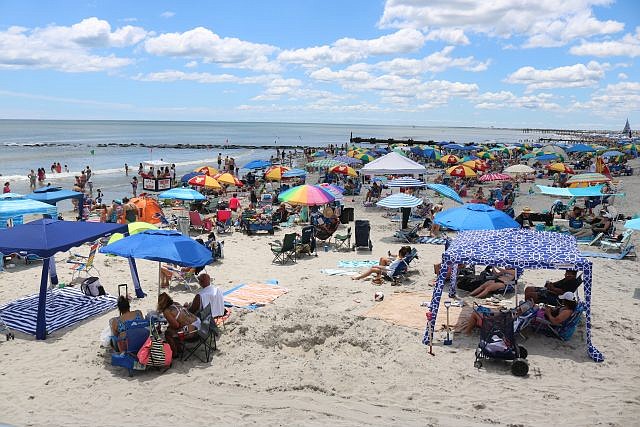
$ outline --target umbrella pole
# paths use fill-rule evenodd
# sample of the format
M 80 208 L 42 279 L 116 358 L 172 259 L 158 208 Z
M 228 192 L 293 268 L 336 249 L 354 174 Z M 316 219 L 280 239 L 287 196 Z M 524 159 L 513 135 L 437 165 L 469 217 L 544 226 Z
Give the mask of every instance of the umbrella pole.
M 161 262 L 159 262 L 158 265 L 158 296 L 160 295 L 161 291 L 161 283 L 162 275 L 161 266 Z

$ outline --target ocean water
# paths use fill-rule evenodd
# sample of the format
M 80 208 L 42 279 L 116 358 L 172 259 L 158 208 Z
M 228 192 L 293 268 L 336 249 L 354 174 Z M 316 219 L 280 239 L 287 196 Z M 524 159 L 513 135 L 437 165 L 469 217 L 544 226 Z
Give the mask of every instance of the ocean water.
M 341 145 L 349 142 L 349 136 L 422 140 L 453 141 L 461 143 L 491 141 L 510 143 L 536 141 L 541 135 L 525 133 L 515 129 L 464 128 L 330 124 L 209 122 L 100 121 L 4 120 L 0 120 L 0 173 L 4 182 L 9 181 L 13 192 L 29 193 L 27 175 L 30 169 L 44 167 L 47 172 L 47 182 L 67 188 L 71 187 L 74 175 L 88 165 L 93 171 L 94 189 L 101 188 L 105 194 L 105 201 L 130 194 L 130 178 L 124 175 L 124 164 L 128 163 L 131 172 L 136 173 L 138 163 L 146 160 L 161 159 L 176 164 L 178 177 L 203 164 L 215 165 L 217 154 L 233 157 L 240 166 L 254 159 L 267 159 L 276 153 L 276 147 L 293 146 L 308 146 L 319 147 L 331 144 Z M 53 161 L 69 167 L 69 173 L 53 174 L 48 172 Z M 218 145 L 223 148 L 199 149 L 177 149 L 178 144 Z M 150 148 L 138 146 L 122 147 L 118 146 L 100 147 L 101 144 L 129 144 L 166 145 L 167 148 Z M 249 146 L 271 146 L 273 149 L 253 149 Z M 224 145 L 231 145 L 248 148 L 228 149 Z

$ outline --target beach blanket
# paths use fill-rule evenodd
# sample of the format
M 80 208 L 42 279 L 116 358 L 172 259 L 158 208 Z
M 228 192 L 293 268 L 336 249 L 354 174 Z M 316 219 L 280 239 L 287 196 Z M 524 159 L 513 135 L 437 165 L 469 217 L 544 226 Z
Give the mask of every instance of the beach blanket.
M 447 239 L 445 238 L 423 236 L 417 238 L 417 243 L 426 244 L 442 245 L 446 243 Z
M 369 267 L 373 266 L 378 265 L 379 261 L 367 260 L 350 260 L 348 261 L 339 261 L 338 263 L 338 267 L 343 268 L 354 268 Z
M 428 304 L 430 303 L 431 295 L 427 293 L 419 292 L 403 292 L 387 295 L 383 301 L 378 303 L 362 314 L 364 317 L 377 318 L 393 324 L 416 329 L 424 331 L 426 327 L 426 313 L 429 309 Z M 451 306 L 449 310 L 449 323 L 452 330 L 461 327 L 472 311 L 472 306 L 466 305 L 462 307 L 457 307 Z M 442 298 L 439 309 L 436 330 L 446 330 L 446 309 L 444 305 L 446 298 Z M 424 302 L 428 306 L 421 306 Z
M 351 276 L 358 275 L 359 273 L 355 271 L 350 270 L 332 269 L 320 269 L 321 273 L 329 275 L 347 276 Z
M 586 257 L 603 258 L 607 259 L 620 260 L 628 256 L 633 252 L 634 253 L 635 249 L 633 245 L 629 245 L 622 252 L 618 253 L 593 252 L 581 252 L 581 255 Z
M 45 317 L 47 334 L 74 324 L 88 318 L 113 309 L 117 306 L 117 300 L 115 296 L 108 295 L 95 297 L 91 297 L 84 294 L 78 289 L 68 287 L 59 289 L 54 289 L 47 292 Z M 20 331 L 35 336 L 37 317 L 39 294 L 33 294 L 5 304 L 0 306 L 0 317 L 11 329 Z
M 288 289 L 278 286 L 276 281 L 272 281 L 276 283 L 241 284 L 229 290 L 224 292 L 224 300 L 225 306 L 232 306 L 254 310 L 267 304 L 272 302 L 280 296 L 288 292 Z

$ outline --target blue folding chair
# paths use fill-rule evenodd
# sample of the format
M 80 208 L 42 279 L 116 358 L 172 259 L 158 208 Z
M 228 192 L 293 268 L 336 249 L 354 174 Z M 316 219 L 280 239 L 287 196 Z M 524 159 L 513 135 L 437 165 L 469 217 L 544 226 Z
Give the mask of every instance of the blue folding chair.
M 133 376 L 134 367 L 138 361 L 137 353 L 147 340 L 150 334 L 149 328 L 150 324 L 149 320 L 143 319 L 124 321 L 125 327 L 124 333 L 115 340 L 117 344 L 125 342 L 125 350 L 121 352 L 112 354 L 111 360 L 112 366 L 118 366 L 126 368 L 129 372 L 129 376 Z

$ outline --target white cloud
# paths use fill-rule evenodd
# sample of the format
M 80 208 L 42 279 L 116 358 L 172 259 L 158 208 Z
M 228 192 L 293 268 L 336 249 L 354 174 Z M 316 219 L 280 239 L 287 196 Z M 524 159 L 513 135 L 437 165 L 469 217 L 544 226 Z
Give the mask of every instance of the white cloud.
M 628 79 L 628 75 L 625 73 L 619 73 L 618 76 L 619 79 L 622 80 L 626 80 Z
M 409 29 L 403 29 L 392 34 L 386 35 L 376 39 L 364 40 L 349 38 L 339 39 L 330 46 L 325 45 L 292 50 L 285 50 L 278 55 L 278 60 L 302 65 L 308 67 L 316 67 L 325 64 L 334 64 L 350 62 L 361 60 L 371 56 L 414 52 L 420 49 L 424 44 L 426 38 L 420 31 Z
M 144 46 L 148 53 L 159 56 L 181 57 L 199 59 L 207 63 L 216 63 L 222 66 L 251 69 L 261 71 L 274 72 L 279 70 L 279 64 L 269 61 L 268 56 L 277 51 L 276 47 L 265 44 L 252 43 L 235 38 L 222 37 L 203 27 L 198 27 L 183 33 L 166 33 L 147 39 Z
M 471 99 L 475 106 L 475 108 L 489 110 L 506 110 L 516 108 L 521 108 L 533 110 L 562 111 L 561 105 L 551 101 L 559 99 L 556 95 L 541 93 L 529 96 L 525 96 L 519 97 L 509 91 L 501 91 L 499 92 L 487 92 L 479 94 Z
M 122 67 L 132 63 L 131 59 L 117 57 L 113 54 L 107 55 L 98 55 L 90 53 L 92 49 L 130 46 L 138 43 L 146 37 L 148 33 L 142 28 L 128 25 L 112 31 L 110 24 L 106 21 L 91 17 L 71 26 L 51 26 L 40 28 L 29 29 L 22 27 L 11 27 L 0 33 L 0 68 L 48 68 L 68 72 L 84 72 L 114 69 Z
M 451 44 L 462 45 L 469 45 L 470 41 L 469 40 L 462 29 L 452 28 L 440 28 L 440 29 L 429 31 L 426 37 L 426 40 L 433 41 L 441 40 Z
M 528 92 L 541 89 L 562 88 L 571 88 L 595 86 L 605 75 L 605 71 L 611 67 L 608 63 L 601 64 L 595 61 L 591 61 L 587 64 L 578 64 L 551 69 L 543 70 L 536 69 L 530 66 L 523 67 L 508 76 L 505 81 L 512 84 L 522 84 L 527 86 L 526 91 Z
M 522 36 L 529 37 L 524 46 L 530 47 L 561 46 L 576 38 L 615 33 L 623 30 L 624 24 L 614 21 L 598 21 L 592 14 L 592 7 L 611 4 L 613 0 L 569 0 L 565 1 L 549 0 L 460 0 L 456 1 L 444 0 L 421 1 L 417 0 L 387 0 L 378 25 L 383 28 L 411 28 L 435 31 L 445 29 L 453 29 L 485 34 L 491 36 L 506 38 L 514 36 Z
M 164 11 L 166 12 L 162 12 L 160 16 L 167 19 L 171 18 L 175 16 L 175 12 L 169 11 Z
M 619 40 L 596 42 L 584 42 L 578 46 L 574 46 L 570 49 L 570 53 L 574 55 L 585 55 L 601 57 L 620 56 L 636 57 L 640 55 L 640 27 L 636 27 L 636 30 L 635 34 L 630 33 L 625 35 Z
M 199 73 L 195 72 L 189 73 L 177 70 L 167 70 L 163 71 L 144 74 L 140 74 L 134 77 L 134 80 L 153 82 L 162 82 L 189 81 L 206 84 L 230 83 L 243 84 L 258 84 L 265 83 L 271 80 L 270 76 L 239 77 L 231 74 L 215 74 L 203 72 Z
M 623 120 L 632 111 L 640 111 L 640 82 L 621 82 L 614 84 L 610 84 L 603 88 L 595 91 L 591 96 L 589 100 L 584 102 L 578 101 L 572 105 L 572 110 L 583 112 L 587 110 L 597 115 L 614 119 Z
M 198 66 L 198 62 L 196 61 L 190 61 L 185 64 L 185 67 L 190 68 L 194 68 Z
M 253 101 L 266 101 L 283 99 L 289 101 L 305 101 L 314 99 L 316 104 L 322 103 L 325 104 L 331 104 L 337 101 L 348 98 L 348 95 L 339 95 L 332 92 L 308 88 L 303 86 L 303 81 L 296 79 L 275 78 L 267 83 L 265 91 L 259 95 L 252 98 Z
M 477 61 L 473 56 L 462 58 L 453 58 L 449 55 L 454 51 L 454 46 L 448 46 L 439 51 L 420 59 L 397 58 L 390 61 L 381 62 L 372 66 L 391 74 L 406 75 L 419 75 L 425 73 L 439 73 L 451 68 L 459 68 L 468 71 L 474 72 L 485 71 L 490 64 L 490 60 L 483 62 Z
M 52 96 L 19 92 L 0 90 L 0 95 L 9 97 L 13 97 L 29 99 L 40 101 L 54 102 L 59 103 L 84 105 L 110 108 L 117 109 L 130 109 L 134 108 L 133 104 L 105 102 L 88 99 L 84 99 Z

